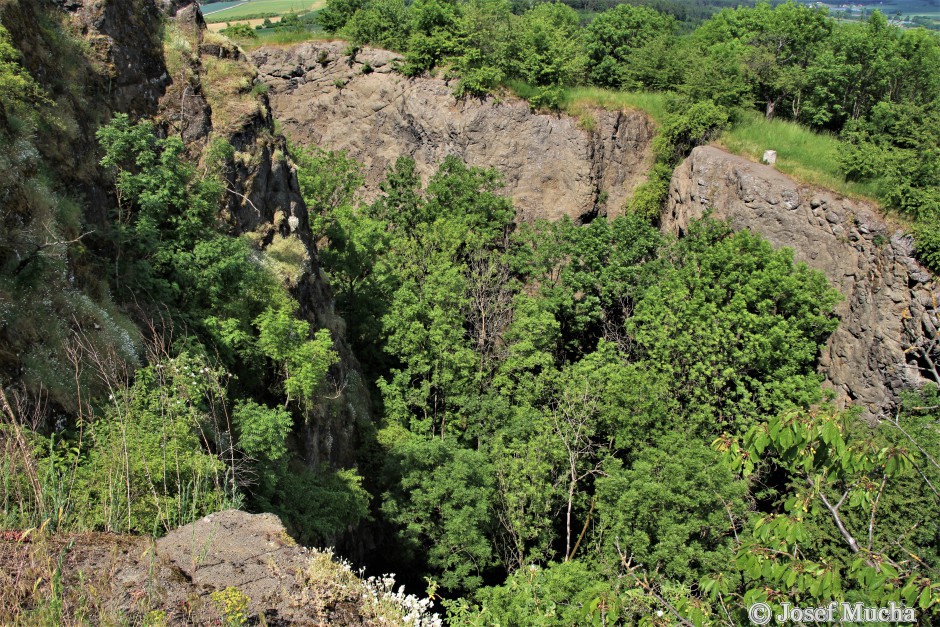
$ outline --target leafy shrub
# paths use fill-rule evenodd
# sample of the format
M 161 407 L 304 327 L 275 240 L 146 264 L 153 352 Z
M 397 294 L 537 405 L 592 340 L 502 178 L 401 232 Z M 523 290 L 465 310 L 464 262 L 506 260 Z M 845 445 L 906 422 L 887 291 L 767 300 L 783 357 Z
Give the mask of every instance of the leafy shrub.
M 714 138 L 730 123 L 728 111 L 708 100 L 693 103 L 682 110 L 671 113 L 664 122 L 654 142 L 654 148 L 659 156 L 669 163 L 674 163 L 685 156 L 696 146 L 707 142 Z
M 557 86 L 547 86 L 538 88 L 535 94 L 529 100 L 532 109 L 538 111 L 544 110 L 551 111 L 558 111 L 561 107 L 563 95 L 561 88 Z
M 276 462 L 263 462 L 260 467 L 260 487 L 254 494 L 254 501 L 262 510 L 276 513 L 298 541 L 306 545 L 334 545 L 341 536 L 364 520 L 369 519 L 371 495 L 362 485 L 362 478 L 355 469 L 333 471 L 325 467 L 313 470 L 298 460 L 288 461 L 282 457 Z
M 237 23 L 233 25 L 229 25 L 220 31 L 224 35 L 233 39 L 257 39 L 258 36 L 255 30 L 248 23 Z
M 297 305 L 293 300 L 278 307 L 268 307 L 254 322 L 258 329 L 257 345 L 260 350 L 277 364 L 283 376 L 283 385 L 289 402 L 296 399 L 304 408 L 315 402 L 315 394 L 325 379 L 328 370 L 339 358 L 332 350 L 333 343 L 328 330 L 322 328 L 310 340 L 310 323 L 294 318 Z
M 650 222 L 656 222 L 660 216 L 664 199 L 667 197 L 672 176 L 673 168 L 666 163 L 658 162 L 653 167 L 649 174 L 647 180 L 635 188 L 632 196 L 628 203 L 628 208 L 630 212 Z

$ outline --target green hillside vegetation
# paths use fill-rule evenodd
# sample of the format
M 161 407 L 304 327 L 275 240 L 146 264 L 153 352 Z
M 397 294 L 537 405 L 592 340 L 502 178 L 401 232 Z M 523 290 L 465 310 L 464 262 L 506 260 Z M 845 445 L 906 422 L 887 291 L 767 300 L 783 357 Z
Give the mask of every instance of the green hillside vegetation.
M 851 197 L 874 199 L 878 197 L 878 180 L 859 181 L 847 180 L 840 166 L 840 152 L 845 146 L 836 135 L 823 131 L 815 131 L 800 123 L 778 118 L 769 119 L 755 111 L 740 111 L 734 121 L 716 137 L 715 142 L 731 152 L 747 156 L 756 161 L 760 160 L 765 150 L 772 146 L 778 153 L 776 168 L 802 182 L 834 190 Z M 612 110 L 641 110 L 660 124 L 670 118 L 670 96 L 662 92 L 634 91 L 619 91 L 598 87 L 568 87 L 559 91 L 558 109 L 579 119 L 583 128 L 593 129 L 592 109 L 598 108 Z M 523 82 L 510 80 L 506 84 L 511 93 L 526 100 L 538 97 L 539 89 Z
M 388 171 L 381 198 L 371 205 L 323 202 L 342 181 L 357 182 L 357 166 L 341 153 L 300 151 L 298 155 L 323 239 L 322 255 L 355 348 L 377 382 L 383 407 L 376 472 L 379 516 L 398 532 L 383 548 L 392 563 L 437 581 L 452 625 L 657 624 L 656 611 L 674 611 L 694 625 L 744 624 L 747 603 L 854 598 L 881 604 L 895 598 L 933 613 L 940 593 L 920 563 L 892 557 L 888 544 L 904 527 L 919 537 L 907 550 L 934 564 L 939 529 L 933 518 L 938 496 L 910 473 L 935 459 L 931 388 L 903 408 L 898 425 L 929 444 L 921 452 L 908 448 L 899 430 L 886 425 L 876 431 L 826 405 L 814 364 L 820 346 L 837 324 L 832 312 L 839 298 L 821 275 L 793 262 L 791 250 L 774 251 L 757 236 L 707 220 L 696 224 L 682 241 L 669 240 L 637 214 L 579 227 L 567 220 L 512 227 L 510 202 L 497 195 L 499 176 L 447 158 L 422 193 L 412 160 L 403 157 Z M 884 505 L 865 550 L 846 543 L 837 530 L 837 521 L 851 520 L 861 538 L 876 501 L 919 503 L 897 512 Z M 831 493 L 851 500 L 834 516 L 824 505 Z M 347 172 L 346 177 L 316 177 L 317 172 Z
M 777 152 L 777 169 L 801 181 L 837 191 L 850 197 L 877 198 L 882 182 L 878 178 L 863 180 L 847 180 L 840 163 L 840 157 L 846 146 L 833 134 L 823 131 L 818 132 L 796 122 L 778 118 L 768 120 L 764 115 L 754 111 L 743 112 L 733 125 L 720 135 L 717 142 L 731 152 L 748 156 L 756 161 L 761 159 L 764 151 L 772 146 Z

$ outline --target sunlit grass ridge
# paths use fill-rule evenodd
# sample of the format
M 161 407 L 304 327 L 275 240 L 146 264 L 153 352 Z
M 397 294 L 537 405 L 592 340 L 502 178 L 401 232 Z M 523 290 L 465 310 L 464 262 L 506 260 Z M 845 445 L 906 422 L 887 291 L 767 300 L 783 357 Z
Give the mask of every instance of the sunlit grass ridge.
M 759 113 L 746 110 L 718 140 L 719 145 L 731 152 L 759 160 L 766 150 L 775 150 L 777 154 L 777 169 L 803 182 L 831 189 L 846 195 L 856 197 L 875 198 L 878 186 L 877 181 L 854 182 L 846 181 L 839 168 L 839 147 L 842 141 L 830 134 L 818 133 L 796 123 L 782 120 L 768 120 Z

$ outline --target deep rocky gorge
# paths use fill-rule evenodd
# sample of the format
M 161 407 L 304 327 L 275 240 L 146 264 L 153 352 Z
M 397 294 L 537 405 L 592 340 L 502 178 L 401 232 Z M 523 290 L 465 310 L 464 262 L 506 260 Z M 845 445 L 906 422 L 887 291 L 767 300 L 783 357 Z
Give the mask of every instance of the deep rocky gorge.
M 328 328 L 338 359 L 316 404 L 290 419 L 288 444 L 311 469 L 367 467 L 368 439 L 375 436 L 370 395 L 323 269 L 288 142 L 345 151 L 364 165 L 363 201 L 377 199 L 384 174 L 400 155 L 412 156 L 425 182 L 447 155 L 502 172 L 519 221 L 572 219 L 581 225 L 601 216 L 618 217 L 652 166 L 656 125 L 642 112 L 586 109 L 581 117 L 533 112 L 527 103 L 512 97 L 456 100 L 452 82 L 436 77 L 406 78 L 395 70 L 399 55 L 366 47 L 353 53 L 344 42 L 317 42 L 282 48 L 261 48 L 248 55 L 228 40 L 207 33 L 198 4 L 185 0 L 23 0 L 0 5 L 5 20 L 30 72 L 50 84 L 61 111 L 76 122 L 40 146 L 52 173 L 81 196 L 88 225 L 106 228 L 117 204 L 112 177 L 97 161 L 95 131 L 117 112 L 154 120 L 160 134 L 179 136 L 195 160 L 216 140 L 224 140 L 233 150 L 224 167 L 225 196 L 218 223 L 226 235 L 245 236 L 262 251 L 289 240 L 300 253 L 283 279 L 300 305 L 299 314 L 316 328 Z M 774 169 L 710 146 L 697 147 L 675 170 L 661 221 L 662 231 L 682 238 L 693 220 L 709 215 L 761 235 L 775 247 L 793 248 L 795 260 L 823 273 L 844 298 L 835 309 L 841 322 L 820 353 L 817 368 L 840 406 L 856 405 L 870 424 L 895 411 L 902 391 L 940 380 L 936 281 L 914 258 L 911 238 L 872 204 L 799 183 Z M 159 593 L 170 620 L 215 620 L 210 594 L 235 585 L 252 600 L 251 613 L 277 624 L 371 624 L 375 594 L 329 555 L 297 547 L 274 515 L 228 511 L 205 516 L 155 542 L 148 538 L 95 533 L 57 538 L 32 550 L 24 533 L 0 539 L 0 564 L 18 566 L 59 554 L 60 575 L 75 586 L 90 571 L 104 601 L 121 613 L 133 610 L 131 599 Z M 42 12 L 68 23 L 88 56 L 71 75 L 56 64 L 56 50 L 30 29 Z M 393 542 L 376 523 L 357 521 L 332 538 L 344 555 L 363 563 L 370 548 Z M 0 379 L 9 376 L 18 358 L 0 353 Z M 89 248 L 108 244 L 89 236 Z
M 343 42 L 316 42 L 288 48 L 261 48 L 249 56 L 270 88 L 270 105 L 288 137 L 301 144 L 346 151 L 366 166 L 365 201 L 375 197 L 384 171 L 401 153 L 414 157 L 421 175 L 428 176 L 447 154 L 455 154 L 475 166 L 497 168 L 506 178 L 505 192 L 514 199 L 520 220 L 569 217 L 582 221 L 597 215 L 616 216 L 651 164 L 650 142 L 656 128 L 639 112 L 593 111 L 594 129 L 585 131 L 574 117 L 532 113 L 524 102 L 491 98 L 454 100 L 451 85 L 441 78 L 409 79 L 393 71 L 398 54 L 367 48 L 350 57 Z M 774 247 L 792 247 L 795 259 L 823 272 L 844 298 L 836 310 L 841 322 L 819 357 L 819 368 L 840 405 L 857 404 L 869 422 L 894 408 L 902 390 L 921 385 L 932 372 L 938 323 L 934 278 L 913 258 L 913 241 L 899 228 L 889 224 L 874 205 L 803 185 L 775 170 L 713 147 L 699 147 L 675 171 L 662 223 L 664 230 L 681 236 L 689 221 L 706 214 L 763 235 Z

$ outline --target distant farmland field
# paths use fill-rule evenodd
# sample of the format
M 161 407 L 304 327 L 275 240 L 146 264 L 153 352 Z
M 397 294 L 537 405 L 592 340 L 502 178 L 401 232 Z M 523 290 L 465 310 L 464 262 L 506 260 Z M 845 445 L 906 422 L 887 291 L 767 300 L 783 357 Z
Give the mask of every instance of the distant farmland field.
M 325 0 L 247 0 L 239 3 L 231 2 L 211 4 L 203 6 L 204 15 L 207 22 L 220 22 L 240 20 L 264 14 L 283 15 L 291 12 L 302 13 L 322 8 L 325 4 Z
M 899 13 L 903 16 L 921 16 L 935 18 L 940 18 L 940 2 L 928 0 L 889 0 L 885 1 L 873 1 L 854 2 L 852 3 L 862 5 L 869 10 L 874 10 L 876 9 L 889 16 Z
M 227 9 L 242 3 L 246 0 L 233 0 L 235 1 L 213 3 L 209 4 L 202 4 L 201 9 L 204 16 L 221 10 Z
M 869 11 L 878 10 L 890 17 L 899 13 L 904 17 L 919 15 L 925 17 L 940 18 L 940 2 L 933 0 L 891 0 L 877 1 L 864 0 L 860 1 L 855 0 L 849 4 L 857 7 L 862 6 Z M 826 4 L 837 7 L 831 11 L 840 11 L 839 4 L 830 0 L 825 0 Z

